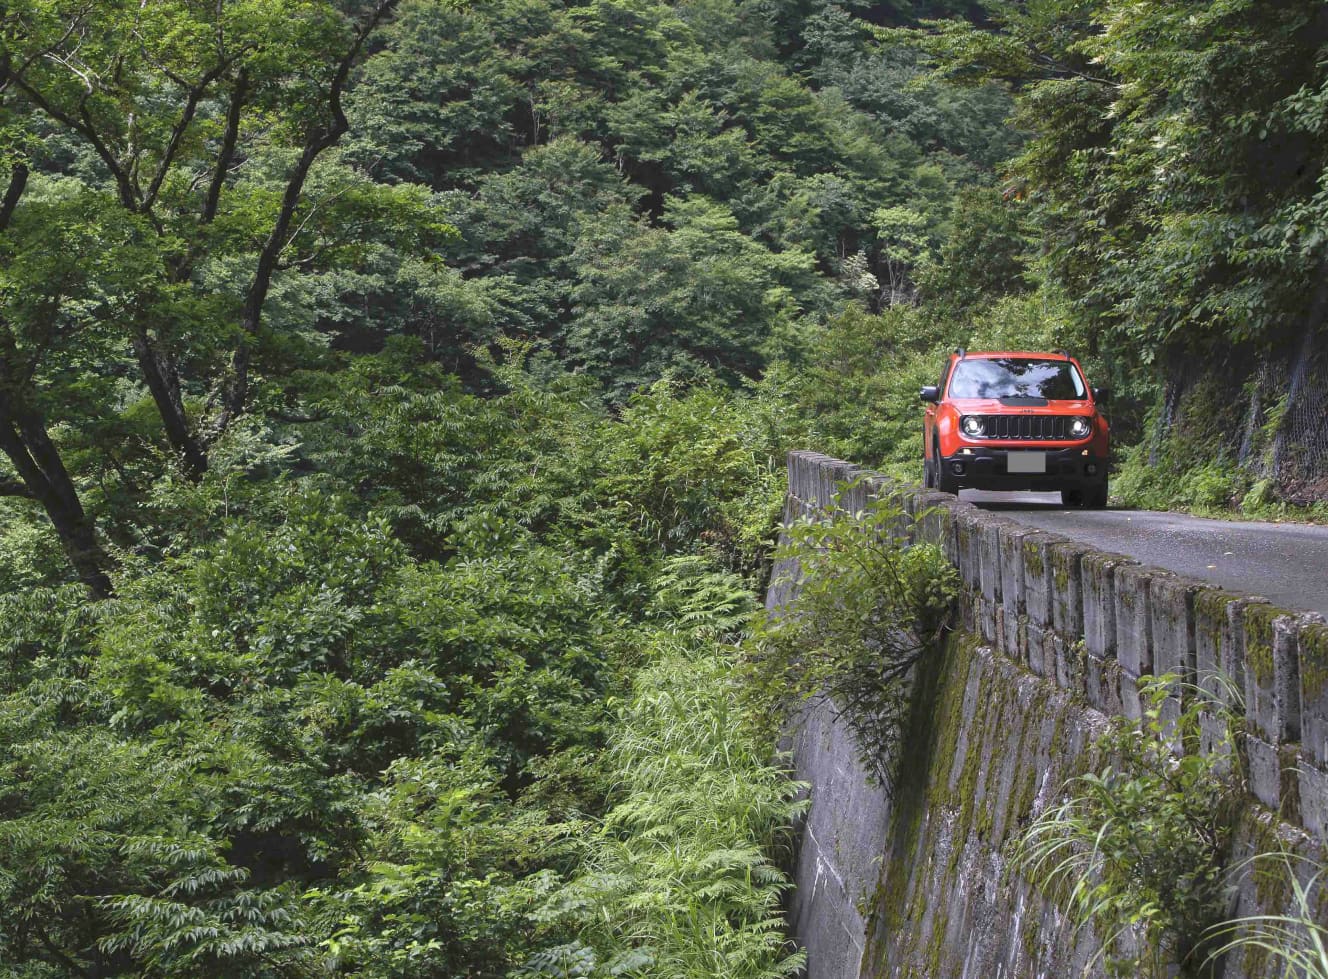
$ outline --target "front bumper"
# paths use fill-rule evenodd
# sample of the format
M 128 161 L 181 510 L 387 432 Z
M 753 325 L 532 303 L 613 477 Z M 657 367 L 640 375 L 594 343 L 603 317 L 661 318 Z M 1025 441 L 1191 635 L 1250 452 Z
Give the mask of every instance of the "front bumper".
M 962 487 L 989 490 L 1040 490 L 1079 489 L 1102 484 L 1107 478 L 1109 460 L 1102 456 L 1086 454 L 1082 446 L 1064 449 L 1025 447 L 1014 448 L 981 446 L 972 447 L 942 459 L 943 472 Z M 1009 455 L 1031 451 L 1045 452 L 1046 473 L 1009 473 L 1008 468 Z

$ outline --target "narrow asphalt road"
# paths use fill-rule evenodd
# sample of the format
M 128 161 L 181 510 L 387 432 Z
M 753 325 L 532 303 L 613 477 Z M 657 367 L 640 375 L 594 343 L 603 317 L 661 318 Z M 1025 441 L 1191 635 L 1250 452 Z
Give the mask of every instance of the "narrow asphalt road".
M 1233 522 L 1198 518 L 1180 514 L 1126 509 L 1091 510 L 1061 509 L 1058 494 L 998 493 L 964 490 L 960 498 L 1024 524 L 1087 543 L 1104 550 L 1128 555 L 1141 563 L 1210 582 L 1239 593 L 1259 595 L 1286 609 L 1328 613 L 1328 527 L 1260 522 Z

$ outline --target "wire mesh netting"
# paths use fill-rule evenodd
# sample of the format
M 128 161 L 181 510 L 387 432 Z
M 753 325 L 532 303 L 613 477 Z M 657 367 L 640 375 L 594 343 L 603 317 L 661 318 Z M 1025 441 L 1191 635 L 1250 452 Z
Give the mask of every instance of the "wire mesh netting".
M 1190 441 L 1195 451 L 1209 459 L 1216 456 L 1244 469 L 1253 479 L 1268 481 L 1284 499 L 1304 503 L 1328 499 L 1328 333 L 1321 331 L 1316 335 L 1302 337 L 1295 350 L 1272 356 L 1233 357 L 1226 368 L 1218 370 L 1191 358 L 1172 366 L 1159 418 L 1157 448 L 1168 438 Z
M 1275 479 L 1288 496 L 1315 499 L 1328 498 L 1328 343 L 1321 342 L 1316 350 L 1309 351 L 1307 356 L 1288 364 L 1286 398 L 1268 475 Z

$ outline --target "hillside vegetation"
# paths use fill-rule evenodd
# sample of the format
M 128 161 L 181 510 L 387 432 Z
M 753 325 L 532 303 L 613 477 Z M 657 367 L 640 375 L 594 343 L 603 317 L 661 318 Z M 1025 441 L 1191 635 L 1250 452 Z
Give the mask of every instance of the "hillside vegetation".
M 784 833 L 799 807 L 734 659 L 768 572 L 788 448 L 809 444 L 917 476 L 917 394 L 952 344 L 1074 347 L 1117 392 L 1117 429 L 1135 445 L 1122 486 L 1141 500 L 1270 506 L 1322 497 L 1322 413 L 1314 413 L 1323 333 L 1321 15 L 1316 5 L 1047 3 L 989 10 L 956 0 L 836 5 L 813 0 L 477 0 L 11 1 L 0 8 L 0 745 L 0 976 L 780 976 L 798 969 L 780 920 Z
M 0 64 L 0 450 L 0 974 L 12 976 L 778 976 L 798 968 L 780 918 L 784 836 L 799 806 L 761 718 L 749 717 L 732 655 L 766 579 L 788 448 L 816 437 L 797 397 L 800 362 L 838 311 L 910 301 L 912 262 L 945 239 L 953 196 L 985 181 L 1012 146 L 1003 91 L 927 82 L 913 52 L 877 45 L 863 22 L 839 8 L 633 2 L 140 3 L 27 1 L 5 6 Z

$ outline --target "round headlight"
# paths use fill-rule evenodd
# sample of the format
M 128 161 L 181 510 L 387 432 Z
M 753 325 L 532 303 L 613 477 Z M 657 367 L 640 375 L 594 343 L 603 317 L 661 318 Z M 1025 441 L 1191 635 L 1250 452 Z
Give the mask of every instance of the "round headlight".
M 1090 434 L 1092 427 L 1091 422 L 1088 418 L 1080 417 L 1076 417 L 1070 422 L 1069 432 L 1072 438 L 1083 438 Z
M 967 416 L 962 420 L 961 427 L 964 434 L 973 437 L 979 437 L 983 435 L 985 428 L 983 419 L 979 416 Z

